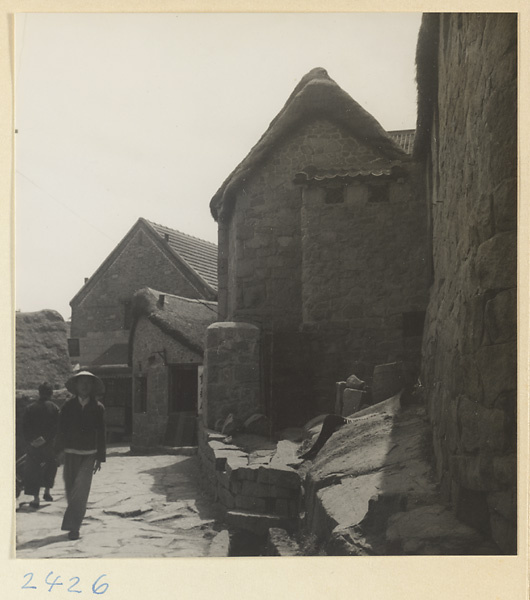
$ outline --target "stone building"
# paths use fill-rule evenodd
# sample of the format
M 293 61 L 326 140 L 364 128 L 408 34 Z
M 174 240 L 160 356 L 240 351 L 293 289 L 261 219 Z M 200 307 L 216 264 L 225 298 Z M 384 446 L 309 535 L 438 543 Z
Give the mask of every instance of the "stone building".
M 147 286 L 180 296 L 215 301 L 217 293 L 217 249 L 216 245 L 140 218 L 70 302 L 72 310 L 70 348 L 70 354 L 76 357 L 81 367 L 90 369 L 104 380 L 106 387 L 105 403 L 109 430 L 130 435 L 132 428 L 131 391 L 132 387 L 131 370 L 128 364 L 128 350 L 129 334 L 132 321 L 132 296 L 139 289 Z
M 132 450 L 144 450 L 162 445 L 175 446 L 189 446 L 197 444 L 197 416 L 200 409 L 200 397 L 205 336 L 207 327 L 217 319 L 217 302 L 186 298 L 158 292 L 146 287 L 134 294 L 132 307 L 133 317 L 129 346 L 129 359 L 133 380 L 133 426 L 131 446 Z
M 245 357 L 255 352 L 255 363 L 227 392 L 217 377 L 220 356 L 212 354 L 213 365 L 207 360 L 206 394 L 217 406 L 208 406 L 210 427 L 224 412 L 262 410 L 279 426 L 300 422 L 318 411 L 332 411 L 334 400 L 334 384 L 362 366 L 366 377 L 376 364 L 402 360 L 417 369 L 428 284 L 426 209 L 423 196 L 417 194 L 413 182 L 414 166 L 409 156 L 390 138 L 377 121 L 336 84 L 323 69 L 318 68 L 305 75 L 260 140 L 220 188 L 210 203 L 211 211 L 219 226 L 219 315 L 226 325 L 213 331 L 216 345 L 225 337 L 244 335 Z M 241 402 L 233 399 L 240 387 L 247 389 Z M 397 132 L 409 143 L 407 132 Z
M 503 553 L 516 552 L 516 490 L 517 308 L 517 17 L 512 14 L 431 14 L 424 16 L 418 46 L 418 124 L 414 154 L 423 164 L 432 236 L 432 284 L 424 332 L 422 377 L 432 425 L 435 460 L 443 494 L 451 501 L 457 516 L 493 538 Z

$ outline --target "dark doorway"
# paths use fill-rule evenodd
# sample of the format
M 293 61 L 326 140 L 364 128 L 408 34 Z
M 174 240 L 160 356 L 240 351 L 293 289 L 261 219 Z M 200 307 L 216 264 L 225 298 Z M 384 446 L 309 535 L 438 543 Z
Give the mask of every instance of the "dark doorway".
M 106 411 L 106 426 L 109 437 L 121 436 L 126 438 L 130 436 L 132 432 L 131 395 L 131 381 L 130 377 L 111 377 L 103 379 L 105 386 L 105 396 L 103 401 Z
M 197 408 L 198 382 L 198 370 L 196 365 L 171 365 L 168 367 L 169 383 L 168 388 L 169 392 L 168 405 L 168 411 L 170 414 L 176 412 L 188 412 L 192 411 L 196 412 Z
M 197 444 L 197 435 L 196 431 L 197 423 L 198 387 L 198 365 L 168 365 L 168 420 L 164 442 L 168 446 L 192 446 Z

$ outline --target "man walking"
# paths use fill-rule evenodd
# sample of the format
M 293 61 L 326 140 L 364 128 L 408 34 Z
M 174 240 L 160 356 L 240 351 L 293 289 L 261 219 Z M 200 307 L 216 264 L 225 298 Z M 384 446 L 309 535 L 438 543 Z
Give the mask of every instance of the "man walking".
M 57 468 L 53 444 L 57 431 L 59 412 L 57 405 L 52 401 L 53 388 L 47 381 L 39 385 L 39 399 L 28 407 L 23 417 L 22 431 L 28 446 L 25 460 L 24 479 L 24 490 L 26 495 L 31 495 L 35 498 L 30 503 L 31 507 L 38 508 L 40 504 L 40 488 L 45 487 L 43 498 L 46 501 L 53 501 L 50 491 L 54 484 Z
M 99 378 L 87 371 L 80 371 L 66 382 L 65 387 L 75 396 L 65 402 L 60 414 L 56 448 L 58 452 L 64 452 L 64 469 L 63 473 L 67 503 L 61 529 L 69 532 L 68 537 L 72 540 L 78 539 L 80 527 L 85 514 L 93 474 L 97 472 L 106 458 L 104 407 L 96 398 L 104 394 L 104 384 Z

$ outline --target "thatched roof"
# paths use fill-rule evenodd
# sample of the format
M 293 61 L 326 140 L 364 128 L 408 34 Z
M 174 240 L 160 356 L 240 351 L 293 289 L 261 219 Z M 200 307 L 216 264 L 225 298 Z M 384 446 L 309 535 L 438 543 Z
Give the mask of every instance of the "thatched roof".
M 423 15 L 418 38 L 416 53 L 416 74 L 418 101 L 418 111 L 416 133 L 414 144 L 413 155 L 415 159 L 425 154 L 430 138 L 434 108 L 437 101 L 438 89 L 438 54 L 440 19 L 440 13 L 427 13 Z
M 163 293 L 149 288 L 143 288 L 134 294 L 132 307 L 133 313 L 133 325 L 131 329 L 129 348 L 129 364 L 132 357 L 132 345 L 138 321 L 142 316 L 146 318 L 163 332 L 200 356 L 204 354 L 204 338 L 207 327 L 218 320 L 217 303 L 209 301 L 190 299 Z
M 16 313 L 16 389 L 23 390 L 36 389 L 43 381 L 48 381 L 56 388 L 62 388 L 66 380 L 71 374 L 71 369 L 67 341 L 67 328 L 64 320 L 58 312 L 51 310 L 44 310 L 35 312 L 22 312 Z
M 225 181 L 210 202 L 211 212 L 215 220 L 223 219 L 224 215 L 229 213 L 235 200 L 235 194 L 252 175 L 255 169 L 262 165 L 274 149 L 299 127 L 315 119 L 323 118 L 331 121 L 366 145 L 377 151 L 381 156 L 390 160 L 407 160 L 407 156 L 387 134 L 378 122 L 331 79 L 324 68 L 315 68 L 304 76 L 291 94 L 283 108 L 273 120 L 268 129 L 246 157 Z

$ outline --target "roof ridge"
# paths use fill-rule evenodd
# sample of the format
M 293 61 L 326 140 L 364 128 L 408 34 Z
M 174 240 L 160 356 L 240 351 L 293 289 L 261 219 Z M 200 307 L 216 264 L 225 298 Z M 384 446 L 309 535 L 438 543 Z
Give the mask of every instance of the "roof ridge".
M 217 244 L 190 234 L 181 231 L 171 227 L 157 223 L 148 219 L 142 217 L 144 221 L 153 226 L 168 229 L 173 232 L 178 233 L 189 238 L 217 247 Z
M 154 296 L 158 296 L 163 295 L 167 297 L 175 298 L 181 300 L 189 302 L 204 304 L 213 304 L 218 305 L 217 301 L 200 299 L 189 298 L 182 296 L 180 296 L 166 292 L 160 291 L 153 288 L 148 287 L 143 289 L 149 290 Z

